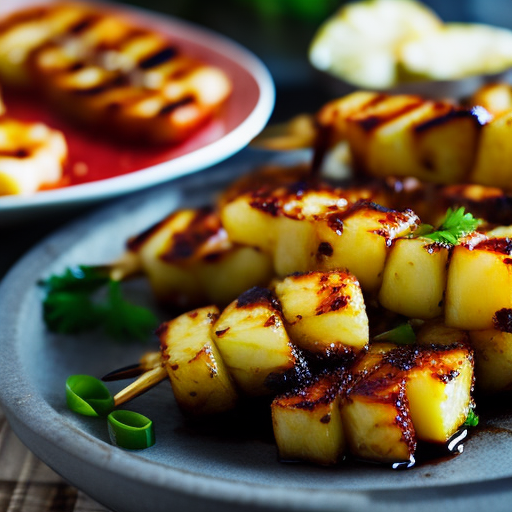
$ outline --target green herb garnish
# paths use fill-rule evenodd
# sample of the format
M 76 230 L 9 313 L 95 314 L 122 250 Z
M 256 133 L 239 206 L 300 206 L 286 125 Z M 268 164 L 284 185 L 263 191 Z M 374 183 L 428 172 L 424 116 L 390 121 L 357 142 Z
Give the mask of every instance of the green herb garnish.
M 473 409 L 470 409 L 467 417 L 465 423 L 464 421 L 464 426 L 471 427 L 476 427 L 479 423 L 479 419 L 478 415 L 476 415 Z
M 461 238 L 475 231 L 482 221 L 475 219 L 471 213 L 465 213 L 464 206 L 455 210 L 449 208 L 444 219 L 439 228 L 435 229 L 431 226 L 427 224 L 423 224 L 415 231 L 414 236 L 427 238 L 444 245 L 457 245 Z
M 148 418 L 138 413 L 125 410 L 115 410 L 108 417 L 108 429 L 111 442 L 116 446 L 127 449 L 134 450 L 144 449 L 152 446 L 155 442 L 155 435 L 152 421 Z
M 47 293 L 43 301 L 43 317 L 48 329 L 54 332 L 68 334 L 73 334 L 93 329 L 99 326 L 103 326 L 109 335 L 117 339 L 134 339 L 145 340 L 158 323 L 157 319 L 149 310 L 129 303 L 122 296 L 120 282 L 110 279 L 108 269 L 104 267 L 98 267 L 79 266 L 69 268 L 61 275 L 54 275 L 40 283 Z M 98 296 L 101 289 L 107 287 L 107 292 L 102 298 Z
M 66 381 L 66 399 L 69 409 L 77 413 L 88 416 L 107 416 L 114 408 L 114 400 L 109 391 L 103 382 L 96 378 L 88 375 L 71 375 Z
M 383 342 L 388 342 L 400 345 L 405 345 L 414 344 L 416 341 L 416 337 L 415 333 L 413 329 L 409 323 L 404 323 L 388 331 L 386 331 L 378 335 L 373 338 L 374 341 Z

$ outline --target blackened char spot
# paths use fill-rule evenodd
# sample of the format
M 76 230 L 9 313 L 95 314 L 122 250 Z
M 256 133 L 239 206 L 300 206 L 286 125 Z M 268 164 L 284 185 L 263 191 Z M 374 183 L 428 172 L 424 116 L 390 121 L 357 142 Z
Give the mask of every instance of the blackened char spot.
M 180 100 L 170 103 L 166 105 L 159 111 L 158 115 L 167 115 L 182 107 L 194 102 L 195 101 L 193 96 L 186 96 Z
M 495 328 L 501 332 L 512 333 L 512 309 L 508 308 L 504 308 L 497 311 L 496 312 L 493 317 L 493 323 Z
M 323 257 L 331 257 L 333 254 L 333 248 L 331 244 L 327 242 L 321 242 L 318 247 L 317 252 L 317 259 L 321 259 Z
M 259 304 L 268 305 L 275 310 L 280 312 L 281 308 L 280 304 L 271 291 L 266 288 L 256 286 L 248 290 L 240 295 L 237 301 L 237 308 L 241 308 L 246 307 L 253 305 Z
M 169 46 L 148 57 L 140 62 L 139 65 L 140 68 L 146 70 L 157 66 L 167 62 L 172 59 L 176 56 L 178 52 L 177 47 Z
M 227 328 L 217 331 L 215 331 L 215 335 L 218 337 L 222 337 L 224 334 L 230 330 L 230 327 L 227 327 Z
M 512 240 L 508 238 L 495 238 L 493 239 L 485 240 L 479 243 L 476 248 L 480 250 L 486 250 L 508 255 L 512 255 Z
M 331 415 L 329 414 L 325 414 L 320 420 L 321 423 L 327 424 L 329 423 L 331 419 Z

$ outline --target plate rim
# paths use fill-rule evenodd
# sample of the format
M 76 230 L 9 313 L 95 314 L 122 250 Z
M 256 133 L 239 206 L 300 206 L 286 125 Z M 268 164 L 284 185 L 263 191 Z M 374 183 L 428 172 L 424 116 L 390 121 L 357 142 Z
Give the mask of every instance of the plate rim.
M 215 44 L 216 51 L 235 64 L 253 78 L 258 88 L 259 96 L 256 105 L 246 118 L 233 129 L 220 138 L 184 155 L 142 169 L 118 176 L 51 190 L 44 190 L 28 196 L 0 196 L 0 213 L 23 209 L 65 205 L 69 203 L 85 202 L 105 199 L 140 190 L 203 170 L 228 158 L 245 147 L 265 126 L 274 110 L 276 92 L 273 78 L 262 60 L 246 47 L 224 35 L 206 27 L 170 15 L 162 14 L 139 7 L 117 4 L 106 1 L 88 0 L 92 3 L 130 15 L 138 15 L 143 17 L 144 21 L 172 29 L 177 29 L 179 33 L 186 33 L 190 40 L 198 36 L 202 39 Z M 57 0 L 29 2 L 39 4 L 53 3 Z M 171 166 L 173 171 L 168 171 Z
M 224 477 L 215 477 L 168 466 L 139 457 L 133 453 L 120 450 L 79 429 L 49 405 L 32 383 L 16 373 L 21 364 L 16 333 L 22 312 L 16 305 L 22 304 L 35 285 L 36 281 L 52 263 L 54 252 L 61 253 L 69 249 L 97 222 L 106 219 L 110 222 L 146 196 L 150 197 L 156 191 L 150 190 L 119 200 L 113 204 L 85 215 L 51 234 L 29 251 L 8 273 L 0 284 L 0 326 L 0 360 L 5 369 L 0 374 L 0 400 L 10 423 L 21 425 L 68 455 L 123 478 L 145 484 L 156 489 L 184 493 L 190 497 L 199 497 L 237 506 L 249 503 L 259 507 L 295 508 L 303 510 L 313 510 L 319 499 L 323 499 L 323 510 L 335 510 L 344 505 L 348 510 L 362 505 L 373 495 L 391 498 L 397 493 L 396 489 L 375 488 L 371 491 L 341 489 L 337 490 L 302 487 L 293 489 L 292 497 L 283 487 L 229 480 Z M 485 489 L 490 485 L 510 484 L 512 477 L 473 483 L 449 484 L 445 486 L 434 486 L 412 487 L 407 490 L 421 489 L 435 498 L 440 493 L 453 492 L 455 496 L 466 494 L 476 487 Z M 38 423 L 37 427 L 31 412 L 33 406 L 42 410 L 47 415 L 42 425 L 46 427 L 57 420 L 66 433 L 78 433 L 71 442 L 72 435 L 53 435 Z M 133 458 L 137 461 L 134 471 L 126 461 Z M 71 482 L 79 488 L 80 482 Z

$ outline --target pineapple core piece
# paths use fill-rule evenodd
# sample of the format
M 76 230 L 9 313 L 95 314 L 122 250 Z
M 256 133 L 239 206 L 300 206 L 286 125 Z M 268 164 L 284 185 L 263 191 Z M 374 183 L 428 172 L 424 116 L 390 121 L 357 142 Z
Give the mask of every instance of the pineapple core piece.
M 237 398 L 237 394 L 228 372 L 219 352 L 212 338 L 212 326 L 220 311 L 214 306 L 208 306 L 184 314 L 162 325 L 157 331 L 161 344 L 162 359 L 168 373 L 176 401 L 183 411 L 196 415 L 219 413 L 234 408 Z
M 419 238 L 414 239 L 402 238 L 395 241 L 391 249 L 384 269 L 382 284 L 379 294 L 379 301 L 384 308 L 411 318 L 430 319 L 441 315 L 443 311 L 443 298 L 446 285 L 447 265 L 449 250 L 445 247 L 435 244 L 430 240 Z
M 224 310 L 216 322 L 213 329 L 215 341 L 230 372 L 238 386 L 246 393 L 252 395 L 263 395 L 271 393 L 274 381 L 287 372 L 293 372 L 298 358 L 294 347 L 291 342 L 285 329 L 279 303 L 268 289 L 256 287 L 244 293 Z
M 275 292 L 281 304 L 288 331 L 293 341 L 302 349 L 318 354 L 338 356 L 348 353 L 358 352 L 367 345 L 369 337 L 368 320 L 362 293 L 358 281 L 353 275 L 343 271 L 326 272 L 314 271 L 309 273 L 292 275 L 275 284 Z
M 468 330 L 483 330 L 496 328 L 500 330 L 501 319 L 507 316 L 508 312 L 512 311 L 512 247 L 509 238 L 495 238 L 481 242 L 475 246 L 469 246 L 461 245 L 454 248 L 450 262 L 447 281 L 445 311 L 446 324 L 452 327 Z
M 269 256 L 256 249 L 232 244 L 221 224 L 219 216 L 209 208 L 177 211 L 128 242 L 129 252 L 138 256 L 140 266 L 148 278 L 155 294 L 160 301 L 183 308 L 211 302 L 221 305 L 227 304 L 245 290 L 253 286 L 266 284 L 272 278 L 272 264 Z
M 41 123 L 31 123 L 19 121 L 4 117 L 0 121 L 0 196 L 7 195 L 29 195 L 35 193 L 42 185 L 56 185 L 62 177 L 64 163 L 67 157 L 67 146 L 63 134 Z
M 340 408 L 340 391 L 344 385 L 343 381 L 345 377 L 339 373 L 318 376 L 313 383 L 274 399 L 271 406 L 273 427 L 280 459 L 287 461 L 298 460 L 303 460 L 323 465 L 331 465 L 336 463 L 345 452 L 345 436 L 341 419 Z

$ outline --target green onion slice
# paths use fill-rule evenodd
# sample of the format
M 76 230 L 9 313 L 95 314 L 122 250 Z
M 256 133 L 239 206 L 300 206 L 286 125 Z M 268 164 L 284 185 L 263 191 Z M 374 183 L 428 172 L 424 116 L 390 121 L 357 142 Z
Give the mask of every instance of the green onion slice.
M 416 336 L 412 327 L 409 323 L 404 323 L 388 331 L 382 333 L 378 335 L 373 338 L 374 341 L 384 342 L 388 342 L 400 345 L 404 345 L 413 344 L 416 342 Z
M 134 450 L 144 449 L 152 446 L 155 442 L 154 430 L 152 421 L 148 418 L 138 413 L 125 410 L 117 410 L 110 413 L 108 417 L 108 426 L 109 434 L 112 444 L 125 449 Z
M 97 378 L 87 375 L 71 375 L 66 381 L 66 398 L 68 407 L 73 411 L 80 414 L 88 416 L 106 416 L 114 409 L 114 400 L 106 386 Z

